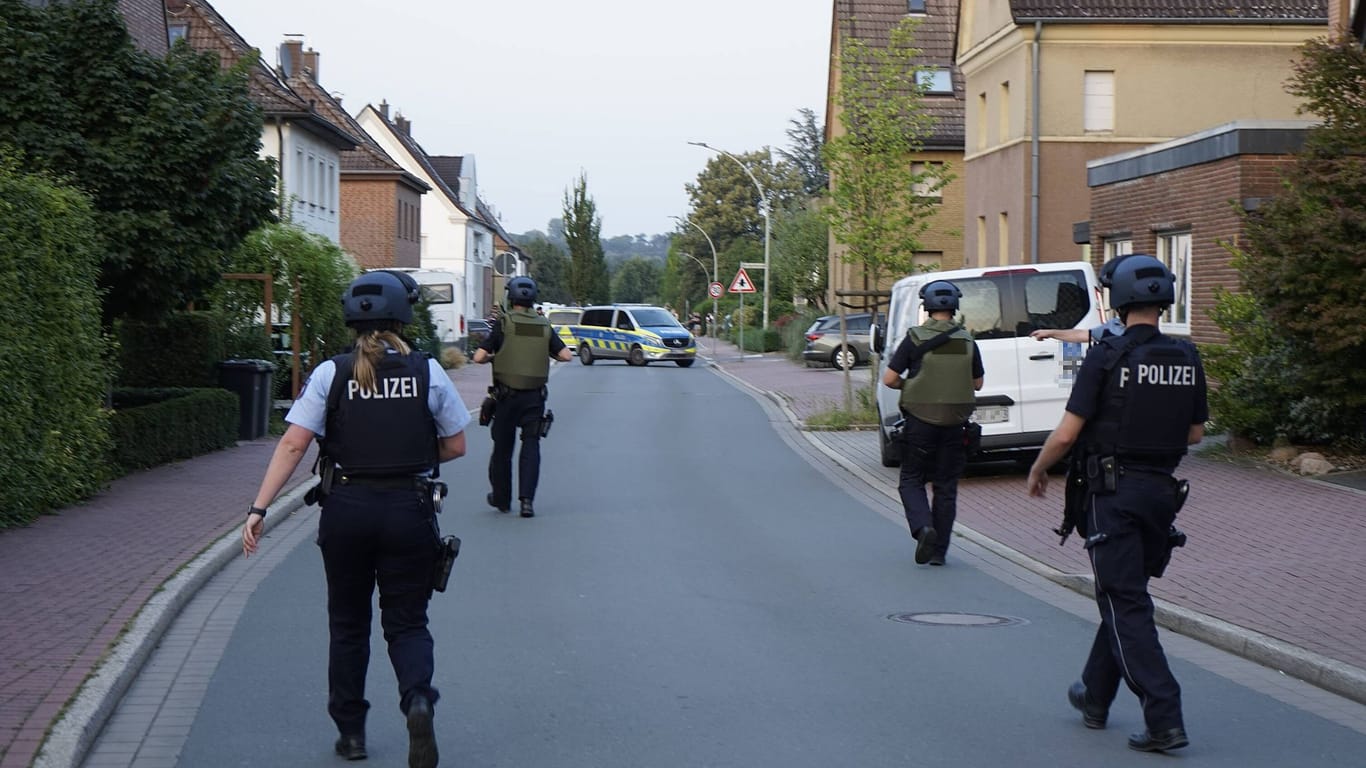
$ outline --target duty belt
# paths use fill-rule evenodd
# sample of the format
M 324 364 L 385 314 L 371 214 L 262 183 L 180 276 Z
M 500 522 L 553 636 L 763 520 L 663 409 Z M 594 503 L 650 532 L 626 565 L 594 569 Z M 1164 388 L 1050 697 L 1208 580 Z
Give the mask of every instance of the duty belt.
M 426 476 L 408 475 L 366 476 L 354 476 L 342 475 L 339 479 L 340 485 L 349 485 L 387 489 L 412 490 L 427 490 L 432 479 Z

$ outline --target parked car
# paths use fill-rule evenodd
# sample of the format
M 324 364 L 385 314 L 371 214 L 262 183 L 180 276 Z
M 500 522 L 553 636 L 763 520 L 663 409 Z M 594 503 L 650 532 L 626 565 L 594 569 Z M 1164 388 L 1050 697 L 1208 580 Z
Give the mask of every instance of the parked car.
M 475 350 L 489 335 L 492 329 L 490 322 L 484 319 L 474 319 L 467 321 L 466 354 L 472 356 Z
M 870 330 L 872 323 L 872 313 L 857 313 L 845 315 L 845 332 L 842 338 L 839 315 L 830 315 L 817 318 L 807 330 L 805 336 L 807 343 L 801 355 L 809 367 L 814 363 L 826 363 L 840 370 L 867 363 L 871 360 Z

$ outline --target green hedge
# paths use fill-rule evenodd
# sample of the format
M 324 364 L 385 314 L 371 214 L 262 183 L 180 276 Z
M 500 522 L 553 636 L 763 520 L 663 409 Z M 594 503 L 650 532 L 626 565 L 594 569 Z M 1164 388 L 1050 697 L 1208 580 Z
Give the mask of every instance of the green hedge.
M 777 328 L 771 328 L 765 331 L 756 327 L 745 327 L 742 340 L 739 329 L 733 329 L 731 333 L 733 342 L 740 346 L 743 341 L 742 350 L 754 352 L 764 352 L 775 351 L 784 349 L 784 344 L 781 333 Z
M 17 172 L 13 161 L 0 150 L 0 368 L 5 378 L 0 395 L 0 528 L 23 526 L 42 514 L 79 502 L 102 489 L 107 480 L 108 422 L 104 404 L 110 380 L 108 343 L 101 331 L 98 279 L 102 245 L 86 196 L 44 178 Z
M 214 387 L 218 381 L 218 362 L 225 359 L 225 322 L 219 314 L 211 312 L 176 312 L 157 322 L 122 320 L 116 326 L 120 355 L 119 385 L 127 387 Z
M 113 441 L 113 463 L 118 471 L 124 473 L 189 458 L 233 446 L 237 441 L 239 425 L 239 399 L 235 393 L 219 388 L 164 388 L 160 389 L 119 389 L 114 392 L 115 412 L 111 421 Z

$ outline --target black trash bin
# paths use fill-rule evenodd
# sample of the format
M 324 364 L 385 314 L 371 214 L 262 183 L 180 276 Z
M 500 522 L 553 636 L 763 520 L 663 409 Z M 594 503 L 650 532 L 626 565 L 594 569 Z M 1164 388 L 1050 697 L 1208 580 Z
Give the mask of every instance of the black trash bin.
M 260 438 L 268 434 L 270 413 L 273 403 L 273 373 L 276 365 L 268 361 L 250 359 L 223 361 L 219 363 L 219 386 L 237 394 L 239 398 L 239 440 L 251 440 Z

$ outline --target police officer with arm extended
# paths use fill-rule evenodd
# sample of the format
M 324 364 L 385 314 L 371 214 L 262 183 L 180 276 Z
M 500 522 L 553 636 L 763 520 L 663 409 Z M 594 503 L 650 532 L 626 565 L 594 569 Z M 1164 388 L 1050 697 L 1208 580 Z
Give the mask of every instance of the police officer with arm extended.
M 382 624 L 409 731 L 409 768 L 432 768 L 438 761 L 432 710 L 440 694 L 432 684 L 434 660 L 427 610 L 442 546 L 435 518 L 438 509 L 432 479 L 439 463 L 464 456 L 469 412 L 443 368 L 424 354 L 413 350 L 399 332 L 410 321 L 419 286 L 404 274 L 376 271 L 358 276 L 343 294 L 344 319 L 356 334 L 353 350 L 318 365 L 286 417 L 288 426 L 274 452 L 242 531 L 244 554 L 251 555 L 259 546 L 267 506 L 277 495 L 315 437 L 321 441 L 320 464 L 324 485 L 317 539 L 325 565 L 329 615 L 328 710 L 340 733 L 334 751 L 348 760 L 366 759 L 365 724 L 369 705 L 364 695 L 370 648 L 372 594 L 378 585 Z
M 983 387 L 984 371 L 980 351 L 970 333 L 953 321 L 962 291 L 949 281 L 932 281 L 921 288 L 919 294 L 929 318 L 924 324 L 910 329 L 893 354 L 881 380 L 887 387 L 901 390 L 899 403 L 904 421 L 902 432 L 903 452 L 898 489 L 910 530 L 917 543 L 914 560 L 918 564 L 943 565 L 956 515 L 957 483 L 966 466 L 965 426 L 975 407 L 975 392 Z M 932 483 L 933 505 L 926 496 L 925 483 Z
M 1124 333 L 1124 323 L 1117 315 L 1110 318 L 1100 325 L 1088 329 L 1036 329 L 1029 334 L 1035 340 L 1055 339 L 1066 342 L 1082 343 L 1087 342 L 1096 343 L 1109 336 L 1116 336 Z M 1101 287 L 1107 290 L 1112 288 L 1113 275 L 1116 267 L 1133 254 L 1122 254 L 1105 262 L 1097 279 Z
M 531 310 L 538 297 L 538 289 L 531 277 L 517 276 L 508 281 L 506 291 L 510 306 L 474 354 L 474 363 L 481 364 L 492 362 L 495 405 L 491 430 L 494 443 L 488 470 L 491 491 L 486 498 L 488 504 L 502 512 L 509 512 L 513 490 L 511 462 L 517 430 L 521 430 L 518 495 L 521 518 L 534 517 L 533 504 L 539 479 L 541 441 L 546 418 L 545 408 L 550 357 L 565 363 L 573 359 L 562 339 L 552 329 L 546 317 Z
M 1115 269 L 1109 301 L 1127 325 L 1124 334 L 1094 345 L 1083 362 L 1060 425 L 1051 433 L 1028 475 L 1028 493 L 1043 496 L 1048 482 L 1047 470 L 1075 444 L 1084 452 L 1089 497 L 1086 509 L 1086 545 L 1092 565 L 1101 620 L 1081 678 L 1068 691 L 1069 702 L 1081 712 L 1086 727 L 1103 728 L 1121 679 L 1139 697 L 1147 730 L 1129 737 L 1129 747 L 1142 751 L 1167 751 L 1188 745 L 1179 689 L 1158 639 L 1148 581 L 1165 567 L 1177 534 L 1172 524 L 1184 497 L 1184 484 L 1171 476 L 1189 446 L 1202 440 L 1208 415 L 1205 375 L 1195 346 L 1160 333 L 1159 316 L 1175 300 L 1175 276 L 1152 256 L 1138 255 L 1126 260 Z

